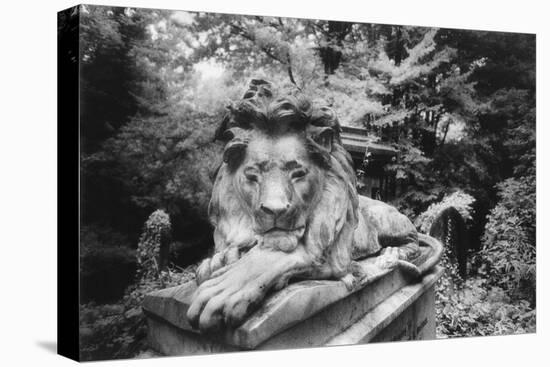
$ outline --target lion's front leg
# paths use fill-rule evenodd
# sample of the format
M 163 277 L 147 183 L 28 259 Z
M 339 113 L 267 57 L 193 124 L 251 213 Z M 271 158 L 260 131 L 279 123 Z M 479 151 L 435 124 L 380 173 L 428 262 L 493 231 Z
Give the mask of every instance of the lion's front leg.
M 204 259 L 197 268 L 196 273 L 196 281 L 199 285 L 211 278 L 213 273 L 220 269 L 237 261 L 251 248 L 257 244 L 256 239 L 252 239 L 248 241 L 236 244 L 231 244 L 227 246 L 222 250 L 215 253 L 212 257 Z
M 214 272 L 211 278 L 200 285 L 196 291 L 187 314 L 190 323 L 202 331 L 210 331 L 219 329 L 223 325 L 233 327 L 239 325 L 263 299 L 268 291 L 280 284 L 284 284 L 292 276 L 306 273 L 311 270 L 313 262 L 301 245 L 293 253 L 287 253 L 267 248 L 256 246 L 239 259 L 230 265 L 221 268 Z

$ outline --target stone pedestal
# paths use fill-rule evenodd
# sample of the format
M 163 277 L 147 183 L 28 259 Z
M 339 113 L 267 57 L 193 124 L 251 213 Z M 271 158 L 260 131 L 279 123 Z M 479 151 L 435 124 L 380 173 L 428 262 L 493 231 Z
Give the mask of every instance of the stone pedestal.
M 305 281 L 292 284 L 280 291 L 269 296 L 259 310 L 252 314 L 244 324 L 235 329 L 229 329 L 215 335 L 201 335 L 189 325 L 186 316 L 191 296 L 196 288 L 195 282 L 155 292 L 146 296 L 142 307 L 148 318 L 148 335 L 151 346 L 163 355 L 187 355 L 257 349 L 282 349 L 354 344 L 383 341 L 433 339 L 435 335 L 434 284 L 444 271 L 437 266 L 419 282 L 411 279 L 399 269 L 383 270 L 377 267 L 374 259 L 366 259 L 360 263 L 366 276 L 355 290 L 349 291 L 341 281 Z M 422 241 L 436 241 L 430 237 L 422 236 Z

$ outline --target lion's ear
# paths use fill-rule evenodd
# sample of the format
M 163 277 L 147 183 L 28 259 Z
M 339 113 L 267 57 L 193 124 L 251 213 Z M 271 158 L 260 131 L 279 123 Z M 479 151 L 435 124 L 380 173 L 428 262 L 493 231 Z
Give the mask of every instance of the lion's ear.
M 334 132 L 331 127 L 326 127 L 308 126 L 308 133 L 309 137 L 319 145 L 324 148 L 329 152 L 331 152 L 333 143 Z
M 308 137 L 306 143 L 306 148 L 308 152 L 311 159 L 322 168 L 329 169 L 331 168 L 331 155 L 329 151 L 325 148 L 313 140 L 312 138 Z
M 236 139 L 229 142 L 226 146 L 224 150 L 223 157 L 223 161 L 229 166 L 230 170 L 233 170 L 241 164 L 244 158 L 248 144 L 247 142 L 240 139 Z

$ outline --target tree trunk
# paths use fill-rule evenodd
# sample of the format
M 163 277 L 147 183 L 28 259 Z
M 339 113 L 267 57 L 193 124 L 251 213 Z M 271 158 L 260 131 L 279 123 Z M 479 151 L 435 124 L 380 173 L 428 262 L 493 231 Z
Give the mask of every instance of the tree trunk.
M 351 30 L 352 24 L 348 22 L 328 21 L 328 31 L 325 33 L 327 46 L 319 47 L 319 54 L 324 66 L 325 80 L 337 70 L 341 63 L 343 54 L 340 50 L 343 46 L 343 42 Z

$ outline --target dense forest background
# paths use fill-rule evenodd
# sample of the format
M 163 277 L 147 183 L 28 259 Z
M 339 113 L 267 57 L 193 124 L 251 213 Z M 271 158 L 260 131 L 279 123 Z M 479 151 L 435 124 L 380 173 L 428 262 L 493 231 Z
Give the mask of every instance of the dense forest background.
M 373 141 L 397 148 L 399 158 L 384 169 L 396 178 L 400 194 L 391 202 L 410 217 L 424 232 L 437 213 L 450 205 L 456 208 L 467 226 L 469 255 L 466 274 L 458 272 L 450 260 L 449 272 L 438 291 L 438 337 L 534 332 L 536 303 L 535 280 L 535 100 L 535 35 L 330 21 L 107 7 L 81 6 L 60 16 L 66 17 L 65 28 L 79 21 L 81 161 L 81 339 L 84 359 L 127 357 L 144 354 L 143 319 L 139 305 L 140 297 L 149 290 L 173 284 L 192 276 L 189 270 L 212 249 L 211 228 L 205 216 L 214 172 L 220 160 L 221 145 L 212 139 L 229 100 L 239 98 L 251 78 L 263 78 L 280 85 L 291 84 L 313 98 L 323 100 L 335 109 L 343 125 L 367 128 Z M 163 274 L 144 271 L 147 244 L 154 243 L 165 226 L 169 228 L 169 267 Z

